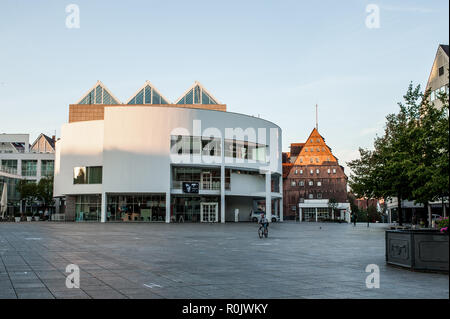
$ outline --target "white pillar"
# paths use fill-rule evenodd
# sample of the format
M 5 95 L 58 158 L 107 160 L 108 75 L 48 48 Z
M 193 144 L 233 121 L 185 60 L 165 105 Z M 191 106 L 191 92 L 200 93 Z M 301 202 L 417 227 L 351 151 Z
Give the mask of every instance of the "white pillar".
M 221 223 L 225 223 L 225 181 L 225 167 L 223 162 L 222 160 L 221 169 L 221 178 L 220 182 L 221 192 L 221 215 Z
M 279 209 L 280 213 L 280 220 L 282 223 L 283 219 L 283 197 L 281 197 L 279 200 L 279 205 L 280 205 Z M 283 196 L 283 177 L 281 174 L 279 177 L 279 189 L 280 195 Z
M 271 204 L 271 172 L 269 171 L 268 170 L 265 174 L 266 188 L 265 186 L 266 196 L 266 218 L 267 218 L 270 223 L 271 221 L 271 213 L 272 209 Z
M 22 175 L 22 161 L 23 160 L 19 159 L 17 161 L 17 175 L 23 176 Z
M 318 222 L 318 210 L 319 209 L 315 208 L 315 221 Z
M 302 222 L 302 209 L 303 208 L 299 207 L 299 222 Z
M 106 222 L 106 194 L 104 191 L 101 195 L 101 222 L 104 223 Z
M 37 161 L 36 176 L 36 182 L 40 182 L 39 181 L 41 178 L 41 161 L 39 158 Z
M 170 191 L 168 192 L 166 192 L 166 196 L 165 201 L 166 199 L 165 208 L 165 221 L 166 223 L 170 223 L 171 203 L 171 196 Z

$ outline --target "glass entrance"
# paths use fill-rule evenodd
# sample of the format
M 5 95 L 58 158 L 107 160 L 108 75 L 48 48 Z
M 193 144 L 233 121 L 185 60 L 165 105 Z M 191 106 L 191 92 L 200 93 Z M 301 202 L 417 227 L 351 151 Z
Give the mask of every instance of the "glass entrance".
M 201 207 L 200 214 L 201 222 L 218 222 L 218 203 L 210 202 L 212 203 L 201 203 Z

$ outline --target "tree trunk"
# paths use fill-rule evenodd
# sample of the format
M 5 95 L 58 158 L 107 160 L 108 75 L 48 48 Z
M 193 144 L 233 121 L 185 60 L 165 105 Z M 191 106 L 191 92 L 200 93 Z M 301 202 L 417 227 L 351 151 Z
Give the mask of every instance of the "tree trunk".
M 397 197 L 398 201 L 397 208 L 398 220 L 399 226 L 402 226 L 403 225 L 402 210 L 401 204 L 402 200 L 400 196 Z

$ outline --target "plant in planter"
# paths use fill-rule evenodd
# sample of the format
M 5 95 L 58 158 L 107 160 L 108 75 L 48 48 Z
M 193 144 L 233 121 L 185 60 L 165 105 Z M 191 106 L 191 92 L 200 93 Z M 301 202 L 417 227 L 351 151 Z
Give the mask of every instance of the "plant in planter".
M 28 211 L 26 214 L 26 218 L 28 222 L 31 222 L 32 220 L 32 216 L 33 216 L 31 211 Z
M 19 212 L 17 212 L 14 214 L 15 222 L 20 222 L 21 220 L 21 213 Z
M 441 217 L 437 220 L 436 224 L 438 229 L 440 229 L 440 232 L 448 234 L 449 218 L 447 217 L 443 218 Z

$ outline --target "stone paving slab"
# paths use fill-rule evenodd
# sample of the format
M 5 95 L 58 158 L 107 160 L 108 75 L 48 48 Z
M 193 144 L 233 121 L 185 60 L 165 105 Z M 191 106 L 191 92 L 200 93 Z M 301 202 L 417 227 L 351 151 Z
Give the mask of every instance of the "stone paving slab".
M 213 298 L 233 299 L 238 298 L 338 298 L 342 299 L 351 298 L 449 298 L 449 276 L 444 274 L 420 273 L 387 266 L 385 262 L 384 224 L 376 224 L 368 228 L 364 225 L 299 223 L 288 222 L 271 224 L 268 239 L 259 239 L 257 235 L 257 225 L 252 223 L 204 224 L 122 224 L 33 222 L 29 223 L 0 223 L 0 299 L 21 298 L 59 298 L 63 299 L 96 298 L 106 299 Z M 369 264 L 378 264 L 380 271 L 380 289 L 368 289 L 365 285 L 366 274 L 365 267 Z M 67 274 L 65 270 L 68 264 L 77 264 L 80 269 L 80 288 L 67 289 L 65 282 Z

